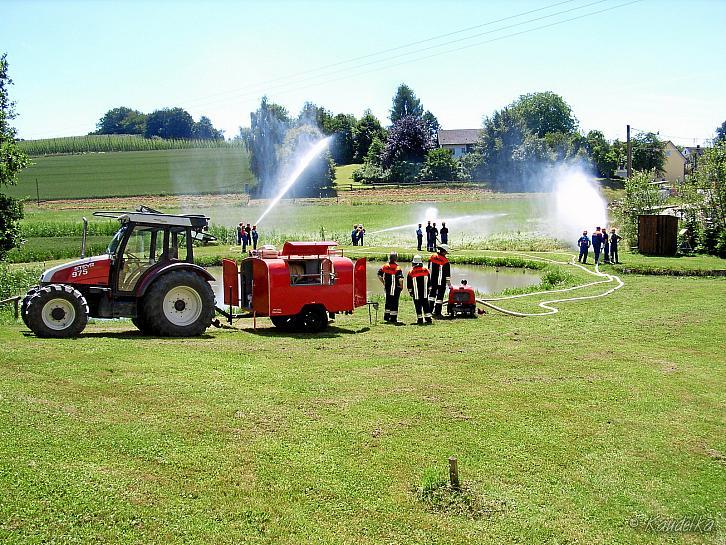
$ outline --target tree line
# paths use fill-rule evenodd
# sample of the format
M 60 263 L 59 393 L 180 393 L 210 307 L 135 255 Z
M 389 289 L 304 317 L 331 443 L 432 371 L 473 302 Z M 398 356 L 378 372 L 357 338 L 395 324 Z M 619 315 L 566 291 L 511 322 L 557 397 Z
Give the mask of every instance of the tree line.
M 185 110 L 179 107 L 158 109 L 148 114 L 143 113 L 137 110 L 122 106 L 109 110 L 101 117 L 96 126 L 97 130 L 88 134 L 97 135 L 142 135 L 146 138 L 180 139 L 219 140 L 224 139 L 223 131 L 215 128 L 208 117 L 202 115 L 196 123 L 192 116 Z

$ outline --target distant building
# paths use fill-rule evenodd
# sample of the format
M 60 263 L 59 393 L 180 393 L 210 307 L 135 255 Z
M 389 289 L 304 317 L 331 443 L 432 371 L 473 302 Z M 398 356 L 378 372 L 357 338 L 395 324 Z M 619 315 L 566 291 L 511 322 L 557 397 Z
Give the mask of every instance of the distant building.
M 451 150 L 455 157 L 460 157 L 465 154 L 471 152 L 481 135 L 481 129 L 458 129 L 454 130 L 438 130 L 438 145 L 442 148 Z
M 683 181 L 688 168 L 688 160 L 680 150 L 669 140 L 665 142 L 664 149 L 665 160 L 661 174 L 661 179 L 673 183 L 678 183 Z

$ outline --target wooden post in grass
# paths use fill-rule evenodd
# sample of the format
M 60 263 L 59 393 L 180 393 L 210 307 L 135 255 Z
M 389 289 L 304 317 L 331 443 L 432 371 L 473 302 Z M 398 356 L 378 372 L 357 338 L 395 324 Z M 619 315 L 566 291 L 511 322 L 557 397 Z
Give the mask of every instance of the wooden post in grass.
M 458 490 L 460 487 L 460 483 L 459 479 L 457 458 L 455 456 L 451 456 L 448 460 L 449 464 L 449 470 L 450 484 L 453 489 Z

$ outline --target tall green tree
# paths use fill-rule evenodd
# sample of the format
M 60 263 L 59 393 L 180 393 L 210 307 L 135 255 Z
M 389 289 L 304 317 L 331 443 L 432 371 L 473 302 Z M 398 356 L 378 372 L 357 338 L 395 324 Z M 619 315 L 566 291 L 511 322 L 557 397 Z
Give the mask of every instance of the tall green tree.
M 250 167 L 259 182 L 258 191 L 262 193 L 269 193 L 273 188 L 279 165 L 278 150 L 285 138 L 286 133 L 291 125 L 291 121 L 287 111 L 283 106 L 269 102 L 267 97 L 263 97 L 259 108 L 250 114 L 251 120 L 250 130 L 246 132 L 247 144 L 250 154 Z
M 570 107 L 561 96 L 551 92 L 538 92 L 520 96 L 511 106 L 521 118 L 529 132 L 540 138 L 549 133 L 560 133 L 569 134 L 576 131 L 578 123 Z
M 363 115 L 354 128 L 353 135 L 354 145 L 353 162 L 362 163 L 368 154 L 371 145 L 376 138 L 380 141 L 385 140 L 385 130 L 378 119 L 372 114 L 371 110 L 366 110 Z
M 426 110 L 422 117 L 432 142 L 436 142 L 440 125 L 438 120 L 435 115 L 428 110 Z
M 665 144 L 655 133 L 650 132 L 646 133 L 641 133 L 635 136 L 632 141 L 632 165 L 634 170 L 649 171 L 654 171 L 656 176 L 663 172 L 663 168 L 665 163 Z
M 165 139 L 182 139 L 193 138 L 194 121 L 191 115 L 185 110 L 179 107 L 156 110 L 147 116 L 146 127 L 144 135 L 146 138 L 157 137 Z
M 403 82 L 398 88 L 392 100 L 392 107 L 390 111 L 390 119 L 393 124 L 405 117 L 409 116 L 416 118 L 420 118 L 424 115 L 424 110 L 419 99 L 416 96 L 413 90 Z
M 336 164 L 341 165 L 352 163 L 355 151 L 354 130 L 357 124 L 357 121 L 354 115 L 340 113 L 334 116 L 327 124 L 324 131 L 327 134 L 333 135 L 333 140 L 330 146 L 331 153 Z
M 0 58 L 0 189 L 5 186 L 16 184 L 18 173 L 29 164 L 28 156 L 18 148 L 16 138 L 16 130 L 10 123 L 16 116 L 14 109 L 15 103 L 9 99 L 8 87 L 13 83 L 8 74 L 8 66 L 7 57 L 4 53 Z M 23 218 L 22 204 L 15 199 L 0 193 L 0 260 L 4 259 L 8 251 L 20 244 L 20 235 L 19 220 Z
M 593 163 L 598 172 L 599 176 L 606 178 L 610 178 L 614 176 L 615 171 L 624 159 L 621 155 L 621 151 L 619 147 L 609 143 L 601 131 L 592 130 L 586 135 L 586 141 L 589 153 Z
M 139 111 L 126 107 L 117 107 L 106 112 L 96 125 L 97 129 L 95 134 L 144 134 L 146 126 L 146 115 Z
M 422 173 L 423 179 L 433 180 L 454 181 L 458 179 L 458 175 L 459 165 L 451 150 L 443 148 L 437 148 L 429 151 L 426 156 L 425 165 Z
M 204 140 L 223 140 L 224 136 L 223 131 L 216 129 L 209 118 L 205 116 L 201 116 L 200 120 L 193 125 L 192 134 L 193 138 Z

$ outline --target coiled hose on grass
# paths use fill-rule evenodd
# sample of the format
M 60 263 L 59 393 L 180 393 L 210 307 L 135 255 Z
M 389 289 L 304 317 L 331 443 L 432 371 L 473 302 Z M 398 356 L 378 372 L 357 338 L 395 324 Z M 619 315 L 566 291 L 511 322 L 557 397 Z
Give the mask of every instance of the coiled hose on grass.
M 604 279 L 572 287 L 554 290 L 550 290 L 493 298 L 477 298 L 476 301 L 480 304 L 511 316 L 524 317 L 544 316 L 554 314 L 560 311 L 558 308 L 552 305 L 558 303 L 599 298 L 607 296 L 624 286 L 624 282 L 617 276 L 599 271 L 599 266 L 595 264 L 595 272 L 576 262 L 574 255 L 569 262 L 558 261 L 526 254 L 519 254 L 533 259 L 561 265 L 572 265 L 580 268 L 589 274 L 604 278 Z M 491 303 L 494 301 L 503 301 L 538 295 L 554 293 L 563 293 L 576 290 L 595 285 L 611 283 L 616 281 L 616 285 L 605 292 L 600 294 L 594 295 L 555 299 L 541 302 L 537 305 L 547 311 L 539 313 L 526 313 L 508 310 Z

